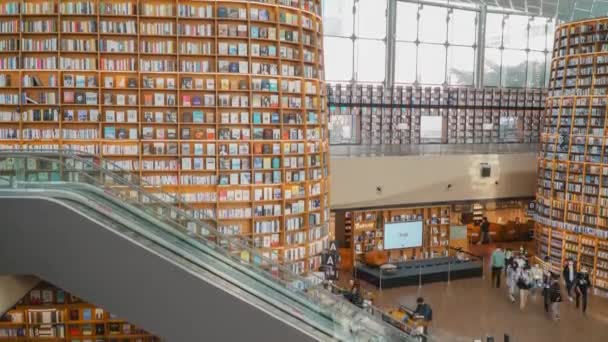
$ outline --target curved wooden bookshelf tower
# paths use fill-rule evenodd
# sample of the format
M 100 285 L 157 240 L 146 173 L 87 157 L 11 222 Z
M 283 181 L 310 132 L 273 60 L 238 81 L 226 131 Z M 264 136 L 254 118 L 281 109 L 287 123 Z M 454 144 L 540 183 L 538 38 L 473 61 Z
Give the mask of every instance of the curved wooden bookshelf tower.
M 539 158 L 537 201 L 537 254 L 540 258 L 549 257 L 553 266 L 561 268 L 569 257 L 575 260 L 579 268 L 586 267 L 592 276 L 595 294 L 608 296 L 608 144 L 606 130 L 608 75 L 608 17 L 563 24 L 556 29 L 549 88 Z
M 144 180 L 178 196 L 181 202 L 195 208 L 195 215 L 212 215 L 217 218 L 219 231 L 250 237 L 266 256 L 283 262 L 299 273 L 317 269 L 328 238 L 328 140 L 322 45 L 321 0 L 216 1 L 212 0 L 11 0 L 0 3 L 0 148 L 20 147 L 35 149 L 68 148 L 100 155 L 113 160 L 123 168 L 137 174 Z

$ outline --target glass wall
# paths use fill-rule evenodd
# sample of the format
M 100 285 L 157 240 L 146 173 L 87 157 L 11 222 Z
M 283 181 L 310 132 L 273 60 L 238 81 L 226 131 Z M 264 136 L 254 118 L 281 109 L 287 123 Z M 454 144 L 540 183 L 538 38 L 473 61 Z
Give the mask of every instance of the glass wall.
M 554 20 L 545 18 L 492 13 L 488 13 L 486 18 L 486 30 L 485 41 L 486 47 L 484 69 L 484 86 L 519 87 L 543 87 L 546 83 L 547 65 L 550 60 L 550 51 L 552 50 L 554 25 Z
M 332 0 L 324 2 L 326 80 L 330 82 L 342 82 L 383 83 L 387 77 L 387 44 L 395 44 L 394 80 L 396 84 L 445 85 L 472 86 L 474 81 L 475 59 L 477 45 L 476 34 L 480 14 L 478 9 L 441 7 L 402 1 L 396 1 L 396 32 L 394 41 L 387 40 L 387 10 L 388 0 Z M 552 45 L 553 23 L 553 19 L 515 15 L 488 13 L 486 19 L 484 73 L 484 86 L 523 87 L 543 87 L 546 81 L 546 71 Z
M 424 85 L 448 84 L 453 85 L 472 85 L 474 65 L 477 12 L 443 7 L 437 7 L 406 2 L 397 2 L 397 11 L 395 77 L 395 83 L 418 83 Z

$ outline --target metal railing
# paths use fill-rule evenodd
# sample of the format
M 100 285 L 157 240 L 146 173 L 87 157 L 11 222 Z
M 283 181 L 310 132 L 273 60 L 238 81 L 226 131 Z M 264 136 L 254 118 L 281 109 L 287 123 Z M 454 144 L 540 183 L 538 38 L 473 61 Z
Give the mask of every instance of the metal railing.
M 538 143 L 523 143 L 521 144 L 431 144 L 409 145 L 371 145 L 367 146 L 361 145 L 334 145 L 330 147 L 330 153 L 332 158 L 365 156 L 410 156 L 433 155 L 483 154 L 501 154 L 524 153 L 536 153 L 538 150 Z

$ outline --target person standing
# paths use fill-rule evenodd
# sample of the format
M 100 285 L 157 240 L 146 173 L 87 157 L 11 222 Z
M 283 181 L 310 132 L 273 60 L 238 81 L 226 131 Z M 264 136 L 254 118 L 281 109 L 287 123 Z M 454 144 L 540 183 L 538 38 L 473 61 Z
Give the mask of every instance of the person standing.
M 481 238 L 480 240 L 482 244 L 488 244 L 490 241 L 489 237 L 489 233 L 490 225 L 487 219 L 487 217 L 483 217 L 482 221 L 480 226 Z
M 506 279 L 506 283 L 508 290 L 508 295 L 511 302 L 514 303 L 515 301 L 515 293 L 517 278 L 518 270 L 517 263 L 516 261 L 512 259 L 510 263 L 506 265 L 506 274 L 507 272 Z
M 561 291 L 559 283 L 559 274 L 552 273 L 550 286 L 548 290 L 549 294 L 550 306 L 550 315 L 553 320 L 559 320 L 559 304 L 562 300 Z
M 586 268 L 582 268 L 578 274 L 574 285 L 576 297 L 576 308 L 579 308 L 580 299 L 582 296 L 582 311 L 584 315 L 586 313 L 587 305 L 587 296 L 588 288 L 590 284 L 589 276 Z
M 531 269 L 531 273 L 533 280 L 531 291 L 534 298 L 536 297 L 537 292 L 543 288 L 543 271 L 539 264 L 534 264 Z
M 505 275 L 506 275 L 508 267 L 512 262 L 513 260 L 513 250 L 510 248 L 506 248 L 505 253 Z
M 501 276 L 505 263 L 505 257 L 504 253 L 500 247 L 497 247 L 493 253 L 492 252 L 491 261 L 492 272 L 491 274 L 493 287 L 495 283 L 495 288 L 500 288 Z
M 548 256 L 545 256 L 544 259 L 543 266 L 542 264 L 543 270 L 543 290 L 544 304 L 545 312 L 548 313 L 549 311 L 549 306 L 550 302 L 549 297 L 549 292 L 548 290 L 550 286 L 551 280 L 551 273 L 552 275 L 550 260 Z
M 563 271 L 563 277 L 565 281 L 568 297 L 571 302 L 573 301 L 572 295 L 572 291 L 576 278 L 577 273 L 576 268 L 572 259 L 569 259 Z
M 520 299 L 520 310 L 524 310 L 526 305 L 529 292 L 532 284 L 532 278 L 530 265 L 526 264 L 522 267 L 520 267 L 521 271 L 519 273 L 519 277 L 517 281 L 517 285 L 519 289 Z

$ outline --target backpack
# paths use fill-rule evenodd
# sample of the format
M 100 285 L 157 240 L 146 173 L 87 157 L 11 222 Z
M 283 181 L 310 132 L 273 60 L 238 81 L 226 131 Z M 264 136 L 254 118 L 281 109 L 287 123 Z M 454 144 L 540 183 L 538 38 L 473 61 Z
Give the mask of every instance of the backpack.
M 517 281 L 517 286 L 521 289 L 530 289 L 531 287 L 530 275 L 528 271 L 526 270 L 527 271 L 522 271 Z
M 432 309 L 429 304 L 425 304 L 425 317 L 424 317 L 426 321 L 432 321 L 433 317 L 433 314 Z

